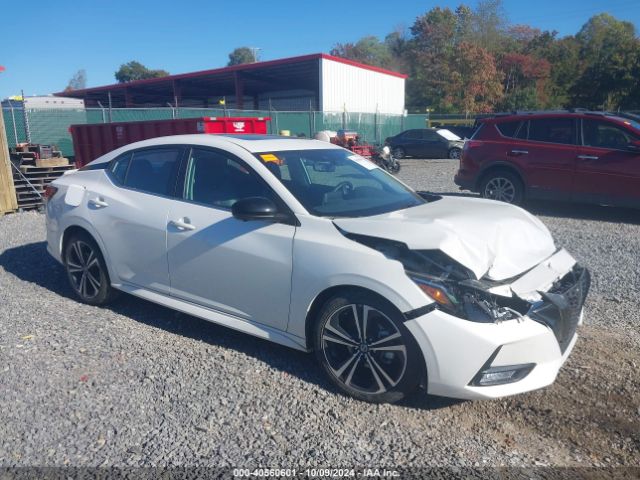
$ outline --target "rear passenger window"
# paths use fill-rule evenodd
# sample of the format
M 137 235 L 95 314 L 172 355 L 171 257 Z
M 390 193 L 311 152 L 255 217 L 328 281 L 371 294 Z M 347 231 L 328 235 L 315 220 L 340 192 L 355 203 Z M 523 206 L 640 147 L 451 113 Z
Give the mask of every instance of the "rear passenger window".
M 497 123 L 496 126 L 501 134 L 506 137 L 514 137 L 520 123 L 520 121 L 510 121 L 506 122 Z
M 529 122 L 527 121 L 522 124 L 522 125 L 518 131 L 517 134 L 515 138 L 522 139 L 526 140 L 528 136 Z
M 570 118 L 543 118 L 541 119 L 534 119 L 530 120 L 529 131 L 529 140 L 561 144 L 575 144 L 574 120 Z
M 110 166 L 109 170 L 114 181 L 119 184 L 124 184 L 125 178 L 130 161 L 131 155 L 130 151 L 120 156 L 113 160 Z
M 438 135 L 435 131 L 431 130 L 423 130 L 422 133 L 422 138 L 425 140 L 431 141 L 435 141 L 439 139 Z
M 172 197 L 179 168 L 181 148 L 163 148 L 161 149 L 154 149 L 142 150 L 134 152 L 126 175 L 125 186 L 149 193 Z

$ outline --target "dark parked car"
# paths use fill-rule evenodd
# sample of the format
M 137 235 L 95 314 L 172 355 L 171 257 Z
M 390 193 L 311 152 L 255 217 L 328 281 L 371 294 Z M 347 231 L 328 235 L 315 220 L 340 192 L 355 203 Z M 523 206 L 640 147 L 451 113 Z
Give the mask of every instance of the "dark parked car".
M 444 124 L 438 126 L 438 128 L 445 129 L 450 131 L 462 139 L 470 139 L 475 132 L 475 128 L 473 126 L 457 125 L 450 125 Z
M 386 138 L 386 143 L 391 147 L 393 156 L 399 159 L 408 156 L 423 158 L 446 158 L 459 159 L 465 142 L 460 137 L 445 129 L 410 129 L 402 132 L 392 137 Z
M 528 198 L 551 199 L 640 208 L 640 117 L 622 113 L 607 113 L 579 110 L 562 112 L 537 112 L 502 115 L 479 120 L 479 127 L 472 139 L 466 142 L 454 182 L 462 188 L 478 192 L 484 197 L 517 204 Z

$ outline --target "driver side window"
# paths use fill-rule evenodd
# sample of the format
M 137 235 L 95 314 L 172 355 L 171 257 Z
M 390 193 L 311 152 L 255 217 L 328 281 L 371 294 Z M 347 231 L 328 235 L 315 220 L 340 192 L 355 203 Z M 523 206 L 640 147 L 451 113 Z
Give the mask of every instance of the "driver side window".
M 243 198 L 252 197 L 265 197 L 273 199 L 269 188 L 249 167 L 232 158 L 216 151 L 204 149 L 192 148 L 186 168 L 183 195 L 183 199 L 197 203 L 221 208 L 230 209 L 235 202 Z
M 625 149 L 634 138 L 631 134 L 622 128 L 609 122 L 587 119 L 583 120 L 583 137 L 584 145 L 595 147 L 615 149 Z

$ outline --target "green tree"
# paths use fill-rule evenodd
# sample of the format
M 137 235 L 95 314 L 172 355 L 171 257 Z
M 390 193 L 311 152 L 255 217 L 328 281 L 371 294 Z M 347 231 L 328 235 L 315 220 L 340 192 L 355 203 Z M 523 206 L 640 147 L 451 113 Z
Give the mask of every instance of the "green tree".
M 452 108 L 446 101 L 446 88 L 451 79 L 452 58 L 455 47 L 455 39 L 457 20 L 455 13 L 447 8 L 436 7 L 419 17 L 410 28 L 411 38 L 408 43 L 406 56 L 410 69 L 407 84 L 407 91 L 408 105 L 428 107 L 434 110 L 446 112 Z
M 491 52 L 495 52 L 500 49 L 508 23 L 502 0 L 479 0 L 473 13 L 472 19 L 473 25 L 473 39 L 472 43 Z
M 229 56 L 228 66 L 238 65 L 243 64 L 254 63 L 258 61 L 257 55 L 254 53 L 254 49 L 247 47 L 238 47 L 231 52 L 228 56 Z
M 572 35 L 557 40 L 557 32 L 545 31 L 530 41 L 524 52 L 549 61 L 550 67 L 550 75 L 546 88 L 547 101 L 542 107 L 551 108 L 572 107 L 572 102 L 569 93 L 578 78 L 581 69 L 579 44 Z
M 625 106 L 624 104 L 629 98 L 632 91 L 637 88 L 638 78 L 634 74 L 634 67 L 640 60 L 640 42 L 636 36 L 635 28 L 632 23 L 618 20 L 608 14 L 604 13 L 590 18 L 575 37 L 580 49 L 581 72 L 576 82 L 570 90 L 571 98 L 574 105 L 592 108 L 614 109 Z
M 75 90 L 82 89 L 86 88 L 86 79 L 87 81 L 86 70 L 82 69 L 76 72 L 69 81 L 67 86 L 64 91 L 64 92 Z
M 339 43 L 334 46 L 330 52 L 330 54 L 370 65 L 382 67 L 387 67 L 391 65 L 392 54 L 388 44 L 380 41 L 376 36 L 367 36 L 362 38 L 355 43 Z M 389 38 L 390 43 L 399 42 L 399 38 Z
M 118 71 L 115 72 L 115 78 L 120 83 L 125 83 L 138 80 L 168 76 L 169 72 L 162 70 L 153 70 L 149 69 L 142 64 L 136 61 L 132 61 L 121 65 Z

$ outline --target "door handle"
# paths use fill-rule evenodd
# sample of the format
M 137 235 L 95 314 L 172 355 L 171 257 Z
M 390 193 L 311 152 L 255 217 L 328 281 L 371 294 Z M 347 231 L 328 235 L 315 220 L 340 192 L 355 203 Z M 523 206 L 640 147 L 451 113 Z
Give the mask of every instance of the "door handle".
M 182 231 L 191 231 L 196 229 L 196 226 L 190 223 L 190 220 L 186 217 L 184 217 L 178 220 L 171 220 L 168 224 Z
M 527 150 L 523 150 L 515 149 L 513 150 L 511 150 L 510 154 L 515 156 L 522 155 L 527 155 L 529 152 Z
M 577 158 L 583 160 L 598 160 L 599 158 L 598 156 L 586 155 L 578 155 Z
M 92 205 L 98 208 L 108 207 L 106 206 L 110 205 L 101 197 L 95 197 L 97 198 L 90 199 L 89 202 Z

